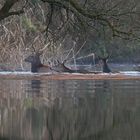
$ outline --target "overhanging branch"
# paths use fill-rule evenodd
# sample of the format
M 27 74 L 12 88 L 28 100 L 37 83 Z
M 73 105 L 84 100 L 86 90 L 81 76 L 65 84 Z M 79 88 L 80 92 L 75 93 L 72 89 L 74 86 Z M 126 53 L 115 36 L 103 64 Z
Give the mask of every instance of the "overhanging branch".
M 6 0 L 3 6 L 0 10 L 0 21 L 1 21 L 6 18 L 12 15 L 19 15 L 25 12 L 24 11 L 23 9 L 25 8 L 25 4 L 26 5 L 28 0 L 26 0 L 26 2 L 23 7 L 19 10 L 15 11 L 10 11 L 13 6 L 18 2 L 20 1 L 18 0 Z
M 126 11 L 119 13 L 115 14 L 111 13 L 107 13 L 112 11 L 110 10 L 114 10 L 114 8 L 118 7 L 119 3 L 115 4 L 111 9 L 108 10 L 110 11 L 103 13 L 99 11 L 94 11 L 94 8 L 93 11 L 88 11 L 90 10 L 86 9 L 82 6 L 75 0 L 42 0 L 40 1 L 46 2 L 50 4 L 53 4 L 59 7 L 64 8 L 72 12 L 76 15 L 78 14 L 84 17 L 95 21 L 96 20 L 100 25 L 100 23 L 105 25 L 103 26 L 107 26 L 112 32 L 112 35 L 115 36 L 119 34 L 123 35 L 124 36 L 131 36 L 131 32 L 129 31 L 124 30 L 119 28 L 119 26 L 121 23 L 121 21 L 117 20 L 118 23 L 118 26 L 116 26 L 117 24 L 114 24 L 113 21 L 114 21 L 113 18 L 117 17 L 117 19 L 120 17 L 120 18 L 125 15 L 127 16 L 129 15 L 133 15 L 140 14 L 135 11 L 135 9 L 133 12 L 134 6 L 131 10 L 129 7 L 128 11 Z

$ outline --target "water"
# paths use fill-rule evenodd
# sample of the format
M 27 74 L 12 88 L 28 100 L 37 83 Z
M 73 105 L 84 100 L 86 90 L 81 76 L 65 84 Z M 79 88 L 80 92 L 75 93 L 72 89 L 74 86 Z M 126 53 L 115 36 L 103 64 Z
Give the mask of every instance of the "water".
M 140 80 L 73 80 L 30 80 L 26 79 L 18 80 L 17 79 L 13 80 L 11 79 L 7 80 L 1 79 L 0 82 L 0 140 L 140 140 L 140 134 L 139 132 L 140 128 Z

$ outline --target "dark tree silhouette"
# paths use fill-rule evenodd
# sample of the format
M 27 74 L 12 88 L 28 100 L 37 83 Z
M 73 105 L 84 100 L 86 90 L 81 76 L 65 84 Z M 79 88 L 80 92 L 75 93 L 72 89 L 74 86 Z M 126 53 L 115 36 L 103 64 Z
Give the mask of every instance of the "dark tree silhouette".
M 25 12 L 23 10 L 24 6 L 19 10 L 11 11 L 11 10 L 16 3 L 20 1 L 21 0 L 5 0 L 5 2 L 1 9 L 0 10 L 0 21 L 12 15 L 19 15 Z

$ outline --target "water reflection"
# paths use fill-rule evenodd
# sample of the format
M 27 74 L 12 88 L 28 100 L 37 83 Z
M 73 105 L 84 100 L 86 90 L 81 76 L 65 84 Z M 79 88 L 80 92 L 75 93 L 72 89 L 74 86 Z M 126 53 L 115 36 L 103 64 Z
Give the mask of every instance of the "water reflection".
M 140 126 L 139 118 L 140 114 L 140 93 L 139 95 L 140 87 L 140 81 L 131 80 L 117 81 L 109 81 L 105 80 L 101 81 L 87 80 L 47 80 L 34 80 L 30 81 L 20 80 L 0 80 L 0 139 L 13 140 L 79 140 L 125 140 L 139 140 L 140 136 L 139 132 Z

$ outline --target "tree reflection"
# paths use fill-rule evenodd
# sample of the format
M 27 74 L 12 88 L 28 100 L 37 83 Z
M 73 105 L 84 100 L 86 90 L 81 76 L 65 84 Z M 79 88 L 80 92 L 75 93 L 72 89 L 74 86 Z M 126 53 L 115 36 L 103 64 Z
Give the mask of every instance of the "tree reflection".
M 5 81 L 1 82 L 0 93 L 0 104 L 1 102 L 0 111 L 0 129 L 1 139 L 27 140 L 78 140 L 76 139 L 85 140 L 118 140 L 131 139 L 138 140 L 140 137 L 138 130 L 140 129 L 139 117 L 140 111 L 139 112 L 140 102 L 140 93 L 139 95 L 140 86 L 139 88 L 140 81 L 137 81 L 135 84 L 131 81 L 125 81 L 121 82 L 115 81 L 95 81 L 91 80 L 87 81 L 75 80 L 67 81 L 55 81 L 23 81 L 16 81 L 8 82 L 8 87 Z M 23 91 L 21 87 L 25 87 Z

